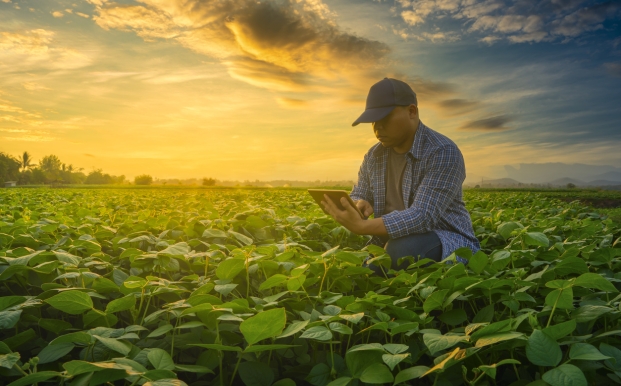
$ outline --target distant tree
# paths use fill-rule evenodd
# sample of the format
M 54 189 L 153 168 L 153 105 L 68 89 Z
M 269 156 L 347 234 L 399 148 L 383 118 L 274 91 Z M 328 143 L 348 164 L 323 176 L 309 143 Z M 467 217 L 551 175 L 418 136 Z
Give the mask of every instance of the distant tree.
M 11 156 L 4 153 L 0 152 L 0 182 L 2 185 L 6 181 L 18 181 L 19 177 L 19 172 L 21 163 L 17 160 Z
M 153 180 L 152 176 L 144 174 L 145 175 L 140 175 L 135 177 L 134 182 L 137 185 L 151 185 L 153 181 Z
M 576 185 L 572 183 L 568 183 L 567 186 L 568 189 L 571 189 L 576 188 Z
M 20 166 L 22 170 L 22 172 L 24 172 L 35 166 L 32 162 L 33 160 L 30 154 L 26 151 L 25 150 L 20 161 Z
M 476 184 L 474 188 L 479 189 L 480 187 L 481 186 L 477 184 L 477 186 Z
M 215 186 L 216 182 L 216 180 L 212 178 L 203 178 L 202 181 L 202 185 L 205 186 Z
M 61 175 L 61 169 L 62 163 L 59 158 L 55 155 L 49 155 L 42 158 L 39 164 L 39 167 L 45 176 L 45 182 L 52 183 L 63 182 Z

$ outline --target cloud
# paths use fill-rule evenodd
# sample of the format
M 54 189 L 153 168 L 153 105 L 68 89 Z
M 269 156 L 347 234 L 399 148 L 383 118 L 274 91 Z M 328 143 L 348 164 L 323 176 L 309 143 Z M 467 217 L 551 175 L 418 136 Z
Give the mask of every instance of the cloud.
M 49 90 L 49 88 L 35 82 L 23 82 L 22 85 L 26 90 L 32 91 L 45 90 Z
M 0 32 L 0 55 L 3 59 L 0 68 L 5 65 L 9 68 L 21 69 L 23 70 L 29 67 L 42 67 L 50 69 L 74 69 L 86 66 L 91 63 L 91 58 L 81 52 L 69 48 L 56 46 L 53 43 L 55 32 L 43 29 L 34 29 L 23 33 L 13 32 Z
M 90 18 L 90 15 L 80 12 L 76 12 L 75 14 L 84 18 Z
M 58 11 L 54 11 L 53 13 L 52 11 L 52 16 L 56 18 L 61 18 L 65 15 L 62 12 Z
M 493 34 L 480 37 L 480 41 L 491 44 L 503 38 L 513 43 L 550 41 L 577 37 L 585 33 L 603 28 L 604 21 L 613 20 L 618 17 L 621 4 L 617 1 L 606 1 L 595 4 L 587 0 L 523 0 L 519 1 L 503 0 L 416 0 L 412 1 L 398 1 L 398 13 L 405 24 L 411 27 L 422 28 L 426 23 L 448 17 L 462 22 L 462 28 L 456 31 L 443 31 L 441 32 L 460 34 L 464 33 Z M 427 36 L 419 32 L 416 36 L 432 41 L 433 35 Z M 411 36 L 410 32 L 394 28 L 402 36 Z
M 513 118 L 509 116 L 505 115 L 498 115 L 490 117 L 467 122 L 458 128 L 461 130 L 470 130 L 493 131 L 497 131 L 511 129 L 504 125 L 513 120 Z
M 225 0 L 214 2 L 202 2 L 186 0 L 142 0 L 143 5 L 130 6 L 91 0 L 96 6 L 95 22 L 103 28 L 132 31 L 145 40 L 162 39 L 172 39 L 192 50 L 220 60 L 227 68 L 230 76 L 256 86 L 278 91 L 310 91 L 329 92 L 323 84 L 329 80 L 335 89 L 350 86 L 360 87 L 378 78 L 390 49 L 386 44 L 349 33 L 340 29 L 333 19 L 334 14 L 321 0 L 285 0 L 278 2 L 259 2 L 252 0 Z
M 278 104 L 286 108 L 303 108 L 307 107 L 310 103 L 306 100 L 291 98 L 286 98 L 280 97 L 276 99 Z
M 474 100 L 461 99 L 455 98 L 457 99 L 447 99 L 439 101 L 433 104 L 432 107 L 437 110 L 442 114 L 449 116 L 455 116 L 467 114 L 482 107 L 482 103 L 478 101 Z
M 570 14 L 556 20 L 552 23 L 554 26 L 553 33 L 567 37 L 576 37 L 584 32 L 597 30 L 603 28 L 602 24 L 607 18 L 611 18 L 615 16 L 621 8 L 621 3 L 609 1 L 588 7 L 582 8 Z
M 89 157 L 96 158 L 96 156 L 92 154 L 86 153 L 82 154 L 87 157 Z
M 604 66 L 608 73 L 614 76 L 621 77 L 621 62 L 614 62 L 612 63 L 605 63 Z

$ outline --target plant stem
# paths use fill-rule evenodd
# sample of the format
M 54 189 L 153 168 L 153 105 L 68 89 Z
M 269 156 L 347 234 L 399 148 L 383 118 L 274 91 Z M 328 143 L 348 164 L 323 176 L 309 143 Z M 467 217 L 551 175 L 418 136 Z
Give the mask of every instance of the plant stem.
M 241 361 L 242 354 L 240 351 L 239 355 L 238 360 L 235 366 L 234 371 L 231 378 L 230 386 L 232 386 L 234 382 L 235 376 L 239 365 Z

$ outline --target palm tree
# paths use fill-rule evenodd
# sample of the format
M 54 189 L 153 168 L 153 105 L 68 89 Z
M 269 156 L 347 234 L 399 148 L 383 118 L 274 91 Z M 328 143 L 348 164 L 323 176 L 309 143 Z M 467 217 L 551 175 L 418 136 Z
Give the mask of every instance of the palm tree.
M 22 158 L 20 162 L 20 168 L 24 171 L 34 166 L 36 166 L 31 163 L 33 160 L 30 154 L 26 151 L 22 154 Z

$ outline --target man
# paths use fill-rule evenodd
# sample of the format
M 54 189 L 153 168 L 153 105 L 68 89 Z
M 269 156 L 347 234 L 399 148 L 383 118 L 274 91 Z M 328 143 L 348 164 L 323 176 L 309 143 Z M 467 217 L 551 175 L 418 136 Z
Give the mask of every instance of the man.
M 365 111 L 351 126 L 364 122 L 372 123 L 373 131 L 379 142 L 371 148 L 365 156 L 358 175 L 358 181 L 350 195 L 361 212 L 367 217 L 374 213 L 374 219 L 361 219 L 354 208 L 343 198 L 342 203 L 346 210 L 342 211 L 326 196 L 322 202 L 326 210 L 335 220 L 354 233 L 374 236 L 370 242 L 384 247 L 391 258 L 393 269 L 405 269 L 408 263 L 397 264 L 398 259 L 405 256 L 411 256 L 441 261 L 459 247 L 468 247 L 474 252 L 481 248 L 474 233 L 470 217 L 462 200 L 462 184 L 465 178 L 465 166 L 461 152 L 452 140 L 426 126 L 420 120 L 416 95 L 409 85 L 396 79 L 385 78 L 371 87 L 367 99 Z M 458 261 L 465 263 L 464 259 L 458 257 Z M 378 267 L 369 266 L 378 272 Z

